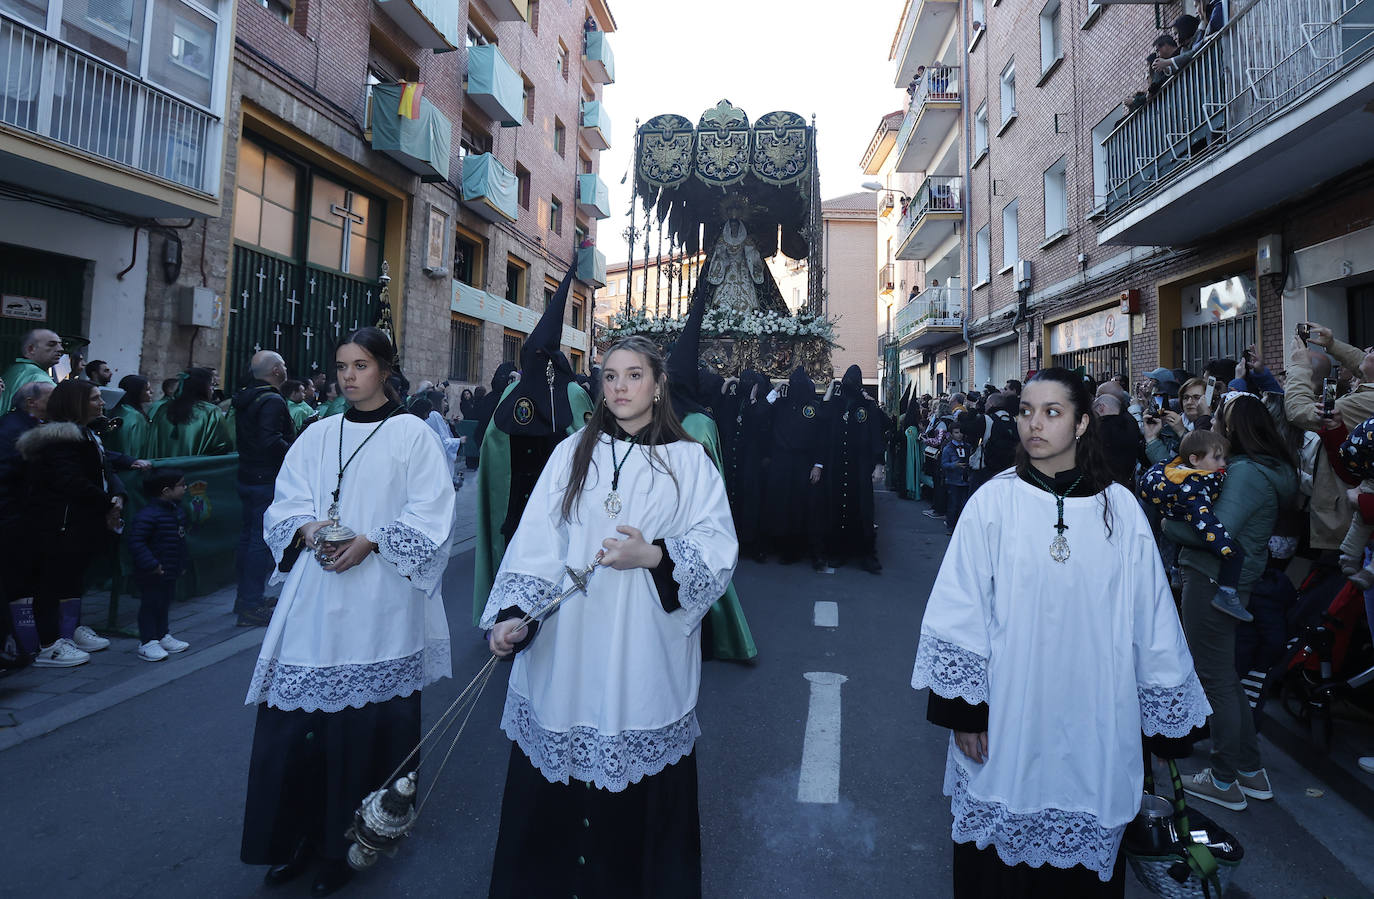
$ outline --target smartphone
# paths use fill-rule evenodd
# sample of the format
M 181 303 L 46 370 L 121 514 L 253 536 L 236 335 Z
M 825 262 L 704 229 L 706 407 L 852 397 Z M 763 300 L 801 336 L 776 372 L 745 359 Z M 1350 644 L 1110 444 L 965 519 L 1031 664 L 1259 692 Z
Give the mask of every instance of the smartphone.
M 1163 395 L 1156 394 L 1151 396 L 1151 408 L 1156 416 L 1163 411 Z
M 1322 406 L 1323 414 L 1328 415 L 1334 414 L 1337 389 L 1337 381 L 1333 378 L 1329 377 L 1323 380 L 1322 397 Z
M 1215 393 L 1216 384 L 1216 380 L 1215 376 L 1208 376 L 1206 390 L 1204 396 L 1204 401 L 1209 410 L 1214 407 L 1212 406 Z
M 1296 329 L 1297 336 L 1306 342 L 1310 339 L 1310 333 L 1311 325 L 1307 322 L 1298 322 Z

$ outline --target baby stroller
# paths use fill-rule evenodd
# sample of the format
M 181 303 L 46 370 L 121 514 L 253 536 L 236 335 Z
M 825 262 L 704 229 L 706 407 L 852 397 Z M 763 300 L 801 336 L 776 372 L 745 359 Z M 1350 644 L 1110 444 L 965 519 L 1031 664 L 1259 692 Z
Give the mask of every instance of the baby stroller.
M 1291 636 L 1286 655 L 1274 673 L 1280 679 L 1277 688 L 1284 708 L 1318 737 L 1324 750 L 1330 750 L 1334 726 L 1332 706 L 1335 701 L 1352 697 L 1362 688 L 1374 681 L 1374 655 L 1362 592 L 1352 583 L 1333 579 L 1330 569 L 1314 569 L 1299 588 L 1299 600 L 1289 618 Z

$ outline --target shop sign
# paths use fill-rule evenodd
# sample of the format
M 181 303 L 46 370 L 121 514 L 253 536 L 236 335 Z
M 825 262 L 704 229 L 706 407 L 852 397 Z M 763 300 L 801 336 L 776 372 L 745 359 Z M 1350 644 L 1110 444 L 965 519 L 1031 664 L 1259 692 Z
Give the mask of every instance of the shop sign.
M 37 322 L 46 322 L 48 301 L 44 299 L 12 295 L 2 295 L 0 299 L 0 317 Z
M 1051 354 L 1056 355 L 1123 342 L 1128 339 L 1127 324 L 1128 318 L 1122 316 L 1118 309 L 1112 308 L 1055 324 L 1050 329 Z

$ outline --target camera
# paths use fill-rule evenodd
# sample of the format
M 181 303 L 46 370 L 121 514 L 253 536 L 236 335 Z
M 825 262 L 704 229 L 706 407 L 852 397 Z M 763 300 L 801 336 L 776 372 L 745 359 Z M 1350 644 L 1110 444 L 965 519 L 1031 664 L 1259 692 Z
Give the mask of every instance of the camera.
M 1327 415 L 1331 415 L 1335 413 L 1335 404 L 1337 392 L 1337 381 L 1333 378 L 1329 377 L 1323 380 L 1322 397 L 1322 406 L 1323 414 Z
M 1296 335 L 1306 343 L 1310 338 L 1311 327 L 1310 323 L 1304 322 L 1299 322 L 1296 327 Z

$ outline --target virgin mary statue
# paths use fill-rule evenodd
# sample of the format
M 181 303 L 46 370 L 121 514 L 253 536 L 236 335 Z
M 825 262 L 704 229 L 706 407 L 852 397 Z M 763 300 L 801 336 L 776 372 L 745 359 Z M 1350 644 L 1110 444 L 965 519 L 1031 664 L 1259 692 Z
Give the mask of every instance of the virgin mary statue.
M 730 219 L 724 224 L 721 234 L 712 250 L 706 274 L 707 280 L 714 288 L 713 301 L 715 308 L 729 311 L 750 312 L 762 307 L 760 291 L 765 282 L 767 270 L 763 260 L 745 226 L 739 219 Z

